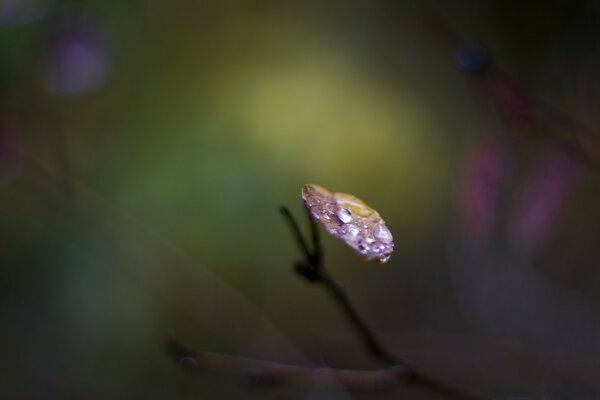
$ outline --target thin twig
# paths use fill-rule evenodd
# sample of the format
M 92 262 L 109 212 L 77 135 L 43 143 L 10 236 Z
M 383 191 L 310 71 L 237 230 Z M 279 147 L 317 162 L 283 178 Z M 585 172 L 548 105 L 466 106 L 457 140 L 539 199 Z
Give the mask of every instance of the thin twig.
M 309 248 L 307 243 L 302 233 L 298 224 L 293 216 L 287 207 L 283 206 L 279 209 L 282 215 L 288 224 L 296 242 L 300 249 L 303 253 L 307 262 L 312 263 L 313 254 Z
M 206 352 L 196 353 L 190 350 L 178 342 L 172 339 L 169 344 L 169 352 L 180 364 L 192 371 L 212 373 L 250 381 L 257 384 L 270 385 L 291 385 L 307 387 L 340 386 L 352 390 L 380 390 L 392 388 L 401 384 L 408 382 L 411 374 L 409 368 L 402 366 L 396 366 L 375 370 L 350 370 L 344 369 L 303 367 L 257 359 L 225 355 Z
M 453 384 L 413 368 L 385 348 L 361 317 L 348 297 L 344 288 L 326 271 L 323 260 L 323 255 L 317 226 L 307 209 L 308 218 L 310 223 L 314 250 L 309 249 L 298 225 L 291 213 L 286 207 L 281 207 L 281 211 L 289 223 L 297 242 L 304 253 L 306 260 L 312 264 L 311 276 L 308 278 L 313 282 L 322 283 L 331 295 L 335 302 L 340 308 L 348 321 L 360 338 L 368 352 L 386 367 L 401 367 L 408 372 L 407 375 L 411 377 L 414 382 L 418 382 L 451 398 L 472 399 L 482 399 L 486 397 L 458 387 Z
M 287 208 L 282 207 L 281 212 L 288 222 L 296 240 L 305 257 L 307 262 L 314 263 L 310 278 L 312 282 L 323 283 L 341 309 L 353 328 L 357 331 L 368 351 L 387 367 L 376 370 L 353 370 L 305 367 L 279 363 L 256 359 L 204 352 L 195 353 L 173 339 L 169 342 L 169 352 L 181 364 L 191 370 L 219 374 L 251 381 L 256 384 L 313 386 L 317 387 L 330 386 L 342 386 L 350 390 L 379 390 L 388 389 L 402 385 L 420 385 L 452 399 L 466 399 L 477 400 L 486 399 L 484 395 L 464 389 L 410 366 L 391 353 L 385 350 L 379 341 L 362 319 L 348 298 L 344 289 L 325 271 L 322 261 L 323 254 L 320 246 L 317 225 L 312 226 L 312 236 L 314 251 L 310 249 L 297 223 Z
M 258 385 L 280 386 L 289 385 L 307 387 L 342 387 L 349 390 L 358 391 L 372 391 L 389 390 L 405 385 L 419 385 L 442 394 L 451 399 L 483 400 L 485 396 L 458 388 L 437 378 L 404 365 L 399 365 L 373 370 L 354 370 L 331 368 L 298 366 L 252 358 L 233 356 L 207 352 L 195 352 L 189 349 L 176 340 L 172 338 L 168 344 L 168 350 L 172 357 L 181 365 L 191 371 L 209 374 L 215 374 L 240 379 Z
M 333 297 L 336 303 L 340 308 L 347 319 L 360 337 L 365 347 L 371 355 L 385 366 L 400 365 L 405 365 L 405 363 L 387 351 L 362 319 L 348 297 L 344 288 L 339 284 L 325 271 L 321 271 L 321 281 Z
M 311 218 L 310 213 L 307 209 L 306 211 L 310 222 L 312 244 L 313 246 L 313 262 L 316 264 L 315 267 L 318 271 L 323 268 L 324 262 L 324 252 L 322 247 L 322 243 L 320 237 L 320 231 L 318 226 L 315 221 Z
M 400 365 L 404 365 L 404 363 L 385 349 L 360 316 L 348 297 L 345 288 L 334 279 L 326 270 L 324 266 L 323 252 L 317 223 L 312 219 L 308 210 L 306 211 L 311 229 L 314 261 L 316 263 L 315 267 L 320 277 L 319 281 L 325 286 L 350 323 L 354 328 L 361 339 L 366 349 L 379 361 L 385 366 Z M 291 215 L 288 210 L 288 214 Z
M 284 206 L 280 208 L 283 215 L 288 222 L 294 236 L 306 260 L 312 266 L 311 273 L 316 275 L 316 279 L 311 275 L 311 281 L 323 284 L 342 311 L 344 315 L 360 337 L 366 349 L 380 362 L 385 366 L 399 365 L 403 365 L 403 362 L 384 349 L 384 347 L 364 322 L 347 296 L 346 291 L 326 270 L 324 265 L 322 245 L 321 244 L 318 225 L 314 221 L 307 210 L 308 218 L 311 230 L 311 236 L 313 249 L 309 248 L 297 222 L 289 210 Z

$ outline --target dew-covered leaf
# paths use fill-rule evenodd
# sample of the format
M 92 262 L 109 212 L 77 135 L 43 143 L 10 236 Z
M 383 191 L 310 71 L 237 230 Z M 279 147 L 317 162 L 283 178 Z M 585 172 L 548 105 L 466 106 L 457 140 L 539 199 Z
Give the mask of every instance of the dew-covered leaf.
M 303 187 L 302 194 L 303 201 L 313 220 L 320 224 L 330 233 L 336 237 L 341 239 L 360 254 L 364 258 L 368 260 L 375 260 L 381 263 L 387 262 L 394 250 L 394 244 L 392 235 L 379 213 L 354 196 L 343 193 L 333 193 L 320 186 L 312 184 L 307 184 Z

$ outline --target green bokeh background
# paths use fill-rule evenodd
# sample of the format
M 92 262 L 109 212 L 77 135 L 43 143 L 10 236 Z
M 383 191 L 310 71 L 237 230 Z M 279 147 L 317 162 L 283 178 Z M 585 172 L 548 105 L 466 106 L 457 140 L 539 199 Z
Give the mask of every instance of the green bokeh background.
M 432 36 L 426 21 L 434 15 L 458 35 L 486 44 L 498 62 L 517 74 L 530 89 L 561 105 L 562 100 L 545 80 L 553 70 L 552 52 L 569 38 L 578 18 L 595 9 L 561 2 L 419 2 L 273 2 L 176 0 L 147 2 L 56 1 L 43 19 L 25 25 L 0 27 L 2 112 L 16 121 L 25 161 L 22 174 L 1 186 L 0 342 L 6 371 L 0 379 L 8 398 L 210 398 L 233 397 L 353 398 L 348 392 L 310 394 L 304 389 L 259 390 L 216 377 L 189 377 L 166 355 L 165 342 L 172 334 L 196 348 L 298 363 L 319 362 L 335 366 L 362 368 L 375 366 L 352 339 L 352 333 L 322 290 L 302 281 L 291 269 L 299 254 L 277 209 L 286 204 L 302 221 L 301 186 L 310 182 L 358 196 L 379 211 L 396 237 L 396 254 L 386 266 L 363 264 L 339 240 L 324 238 L 328 265 L 375 329 L 383 332 L 427 331 L 474 335 L 455 303 L 445 255 L 453 232 L 453 199 L 459 161 L 471 139 L 497 133 L 498 119 L 490 104 L 474 93 L 471 78 L 456 66 L 450 54 Z M 54 21 L 71 9 L 91 17 L 100 26 L 112 57 L 109 80 L 91 94 L 65 98 L 46 92 L 41 75 L 45 39 Z M 570 286 L 592 295 L 597 286 L 586 279 L 594 274 L 584 260 Z M 540 262 L 540 268 L 562 279 L 559 269 Z M 589 220 L 580 229 L 597 235 L 596 223 Z M 551 262 L 553 250 L 547 250 L 540 258 Z M 587 260 L 586 252 L 574 247 L 577 256 Z M 587 210 L 570 216 L 580 222 Z

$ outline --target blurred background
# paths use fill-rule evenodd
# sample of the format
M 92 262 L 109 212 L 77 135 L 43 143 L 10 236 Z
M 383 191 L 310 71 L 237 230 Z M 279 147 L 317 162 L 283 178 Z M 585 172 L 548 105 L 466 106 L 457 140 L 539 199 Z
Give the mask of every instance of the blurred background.
M 2 397 L 20 399 L 89 398 L 292 398 L 296 399 L 441 398 L 434 393 L 407 387 L 379 393 L 354 393 L 343 388 L 263 387 L 209 374 L 190 375 L 168 356 L 165 342 L 173 336 L 196 349 L 312 366 L 365 369 L 376 368 L 324 290 L 301 279 L 292 270 L 300 255 L 277 209 L 286 204 L 306 227 L 300 195 L 302 184 L 313 183 L 357 196 L 380 212 L 395 237 L 396 252 L 386 266 L 363 264 L 340 240 L 324 237 L 328 269 L 345 286 L 356 307 L 394 353 L 434 375 L 499 398 L 600 398 L 600 270 L 600 175 L 600 4 L 593 1 L 387 1 L 149 1 L 0 0 L 0 340 Z

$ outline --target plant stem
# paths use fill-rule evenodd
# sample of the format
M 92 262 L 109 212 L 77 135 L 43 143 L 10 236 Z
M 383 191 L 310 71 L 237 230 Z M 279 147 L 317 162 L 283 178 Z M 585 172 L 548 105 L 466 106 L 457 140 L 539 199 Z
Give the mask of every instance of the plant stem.
M 304 255 L 306 262 L 312 266 L 318 277 L 314 282 L 323 284 L 330 294 L 358 335 L 366 348 L 375 358 L 385 366 L 400 365 L 405 365 L 404 363 L 385 349 L 360 316 L 355 308 L 349 299 L 343 286 L 336 281 L 326 270 L 324 264 L 323 253 L 318 226 L 308 214 L 308 219 L 310 223 L 312 244 L 313 250 L 310 249 L 300 229 L 298 224 L 289 210 L 285 207 L 281 207 L 282 214 L 288 223 L 293 234 L 300 248 Z
M 405 363 L 387 351 L 375 336 L 360 316 L 348 297 L 344 288 L 339 284 L 322 268 L 320 282 L 324 284 L 336 303 L 342 311 L 348 321 L 353 327 L 357 334 L 361 339 L 363 344 L 370 354 L 385 366 L 400 365 L 405 365 Z
M 305 257 L 307 262 L 312 264 L 312 260 L 313 256 L 303 235 L 297 222 L 287 207 L 283 206 L 279 209 L 282 215 L 288 224 L 296 242 L 298 246 L 303 253 Z
M 168 346 L 169 353 L 183 366 L 193 371 L 205 372 L 240 378 L 256 384 L 276 386 L 281 385 L 295 385 L 307 387 L 341 386 L 351 390 L 368 391 L 375 391 L 393 388 L 408 382 L 411 372 L 407 367 L 397 366 L 375 370 L 353 370 L 330 368 L 298 366 L 251 358 L 204 352 L 196 353 L 186 347 L 174 339 L 170 339 Z
M 386 367 L 401 367 L 405 371 L 404 378 L 409 377 L 412 382 L 419 383 L 450 398 L 465 399 L 484 399 L 485 396 L 457 387 L 453 384 L 432 376 L 425 372 L 419 371 L 385 349 L 381 343 L 361 317 L 347 295 L 345 289 L 325 269 L 323 259 L 323 253 L 317 224 L 311 217 L 307 209 L 308 218 L 310 223 L 313 251 L 309 248 L 297 223 L 289 210 L 285 207 L 281 207 L 281 212 L 289 224 L 296 241 L 304 255 L 306 262 L 312 266 L 311 276 L 306 276 L 311 282 L 323 284 L 360 338 L 364 346 L 369 353 Z

